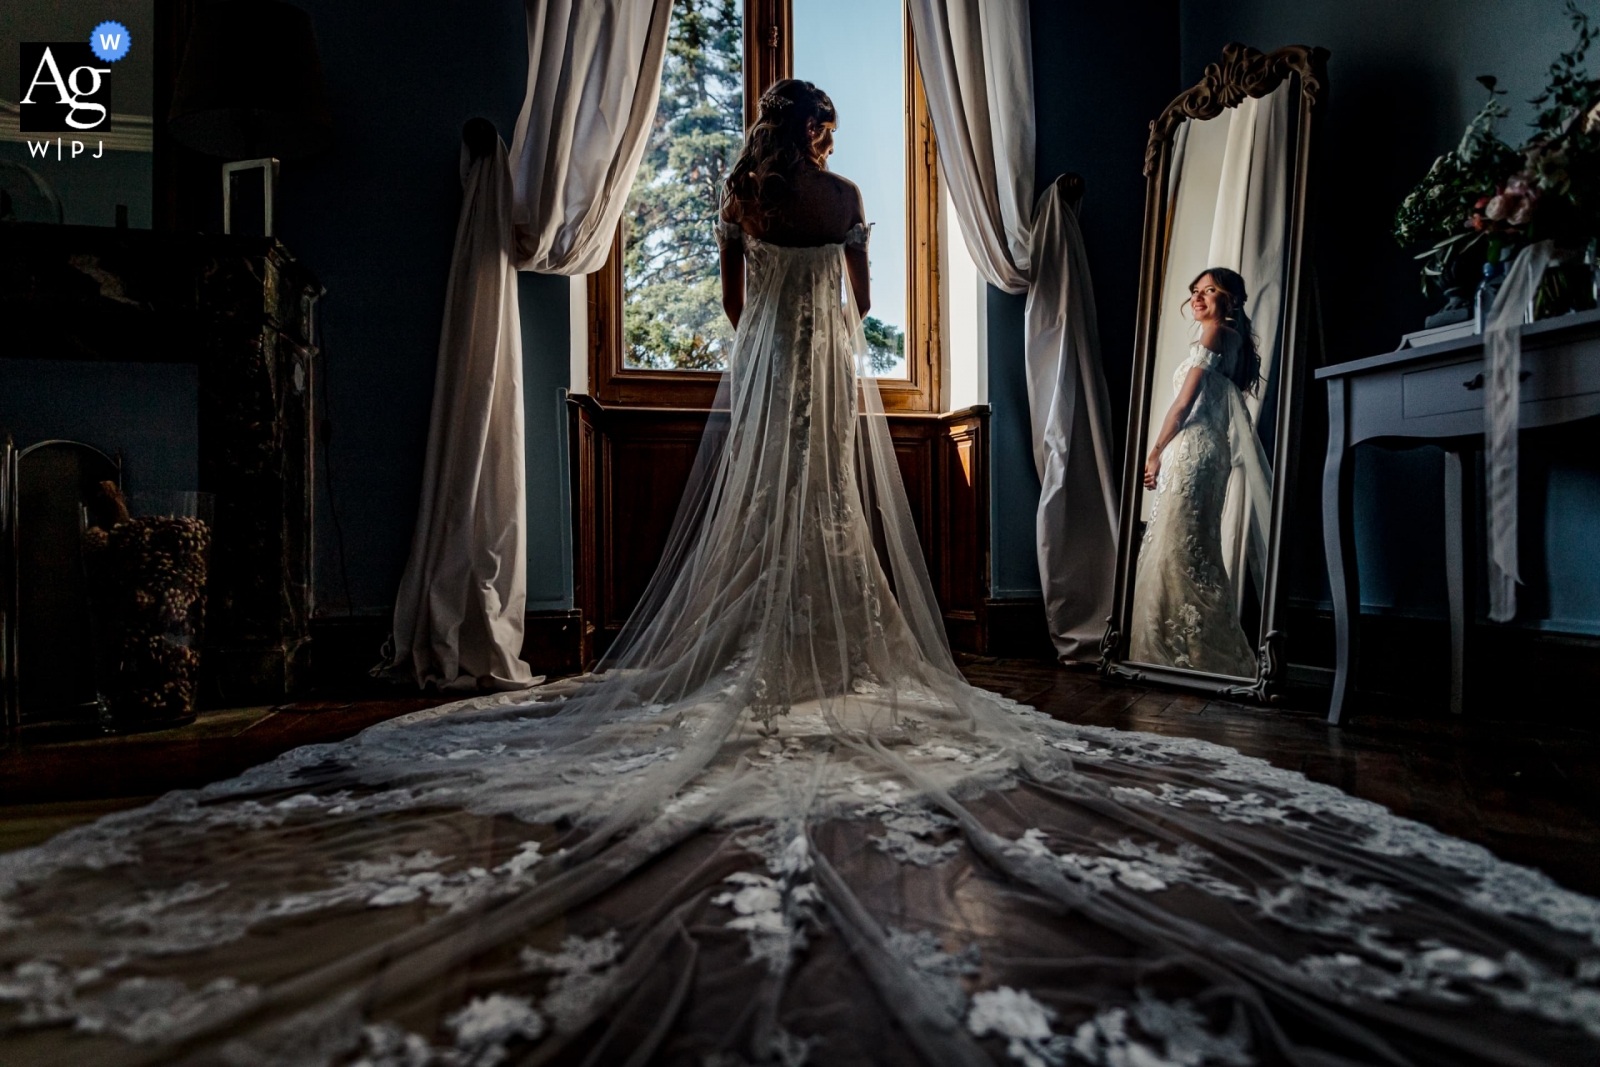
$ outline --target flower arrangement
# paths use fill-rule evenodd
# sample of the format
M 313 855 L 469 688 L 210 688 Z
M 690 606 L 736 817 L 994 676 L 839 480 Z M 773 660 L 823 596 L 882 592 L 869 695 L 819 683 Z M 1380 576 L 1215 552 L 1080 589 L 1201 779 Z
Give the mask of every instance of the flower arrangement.
M 1469 123 L 1457 148 L 1435 160 L 1426 177 L 1406 196 L 1395 216 L 1394 237 L 1404 247 L 1427 246 L 1415 257 L 1422 262 L 1421 278 L 1424 294 L 1470 285 L 1483 266 L 1509 259 L 1522 245 L 1551 238 L 1563 250 L 1581 250 L 1600 235 L 1600 78 L 1590 78 L 1585 65 L 1587 51 L 1600 33 L 1573 0 L 1567 0 L 1566 9 L 1578 41 L 1551 64 L 1545 89 L 1530 102 L 1540 107 L 1528 141 L 1515 149 L 1497 135 L 1496 124 L 1510 113 L 1497 99 L 1505 94 L 1492 76 L 1479 77 L 1490 98 Z M 1538 296 L 1536 313 L 1542 316 L 1593 305 L 1592 288 L 1576 283 L 1577 276 L 1568 268 L 1548 273 Z

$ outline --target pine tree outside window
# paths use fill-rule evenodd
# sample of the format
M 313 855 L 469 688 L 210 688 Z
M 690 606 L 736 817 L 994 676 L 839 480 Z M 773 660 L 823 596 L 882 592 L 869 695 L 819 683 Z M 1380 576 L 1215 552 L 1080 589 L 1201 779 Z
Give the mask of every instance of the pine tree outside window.
M 724 370 L 734 330 L 722 311 L 717 249 L 713 227 L 718 214 L 722 182 L 737 157 L 743 139 L 743 0 L 678 0 L 674 7 L 658 105 L 649 140 L 623 217 L 624 368 L 663 370 Z

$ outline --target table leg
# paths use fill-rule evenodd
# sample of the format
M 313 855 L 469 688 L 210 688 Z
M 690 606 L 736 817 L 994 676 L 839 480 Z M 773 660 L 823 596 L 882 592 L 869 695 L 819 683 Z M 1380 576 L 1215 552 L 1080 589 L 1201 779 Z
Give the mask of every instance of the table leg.
M 1347 414 L 1348 402 L 1348 383 L 1345 378 L 1329 379 L 1328 409 L 1329 413 L 1328 442 L 1323 475 L 1323 533 L 1325 554 L 1332 595 L 1336 644 L 1336 670 L 1328 717 L 1330 724 L 1338 725 L 1353 686 L 1358 639 L 1357 626 L 1360 606 L 1359 587 L 1351 511 L 1353 465 L 1349 461 Z
M 1473 609 L 1471 546 L 1473 539 L 1467 523 L 1475 521 L 1476 511 L 1470 504 L 1475 478 L 1471 471 L 1472 451 L 1447 450 L 1445 454 L 1444 481 L 1446 575 L 1451 637 L 1451 671 L 1450 712 L 1457 714 L 1463 713 L 1467 667 L 1466 649 L 1467 633 Z

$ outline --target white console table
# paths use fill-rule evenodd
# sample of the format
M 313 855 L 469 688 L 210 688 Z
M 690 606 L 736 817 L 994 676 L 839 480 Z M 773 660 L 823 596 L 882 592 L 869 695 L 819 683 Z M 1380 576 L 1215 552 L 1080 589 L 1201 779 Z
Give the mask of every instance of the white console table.
M 1472 455 L 1483 443 L 1484 355 L 1481 335 L 1472 335 L 1326 367 L 1314 372 L 1328 387 L 1329 434 L 1323 479 L 1323 532 L 1336 632 L 1336 670 L 1328 721 L 1339 724 L 1352 690 L 1357 653 L 1356 618 L 1360 605 L 1351 502 L 1351 448 L 1364 441 L 1403 449 L 1431 441 L 1446 450 L 1444 488 L 1446 528 L 1444 550 L 1451 628 L 1451 711 L 1461 712 L 1464 694 L 1466 632 L 1473 608 L 1471 582 L 1476 507 Z M 1520 426 L 1526 430 L 1600 415 L 1600 310 L 1540 321 L 1523 327 Z

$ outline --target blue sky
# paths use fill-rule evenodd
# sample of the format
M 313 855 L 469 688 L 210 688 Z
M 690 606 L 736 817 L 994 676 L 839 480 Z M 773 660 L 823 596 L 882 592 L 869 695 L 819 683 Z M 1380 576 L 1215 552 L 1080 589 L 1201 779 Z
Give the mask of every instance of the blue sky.
M 793 0 L 794 76 L 814 82 L 831 96 L 840 117 L 830 169 L 854 181 L 861 189 L 868 221 L 874 223 L 870 249 L 873 294 L 871 314 L 904 330 L 906 323 L 906 239 L 904 175 L 903 0 Z

